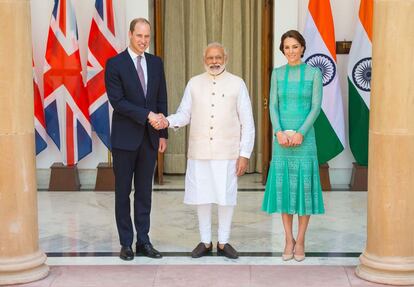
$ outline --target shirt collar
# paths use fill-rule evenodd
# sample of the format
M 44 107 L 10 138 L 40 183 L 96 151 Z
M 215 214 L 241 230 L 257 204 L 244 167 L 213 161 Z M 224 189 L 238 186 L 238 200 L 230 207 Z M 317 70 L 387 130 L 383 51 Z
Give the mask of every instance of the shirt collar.
M 127 49 L 130 56 L 134 61 L 139 55 L 134 52 L 129 46 Z M 145 53 L 140 54 L 142 55 L 145 60 Z

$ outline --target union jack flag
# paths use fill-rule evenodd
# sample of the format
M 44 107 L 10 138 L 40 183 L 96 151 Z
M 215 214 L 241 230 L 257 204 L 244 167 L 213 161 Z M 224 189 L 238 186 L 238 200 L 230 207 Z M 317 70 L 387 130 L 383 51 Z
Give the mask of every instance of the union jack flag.
M 37 79 L 34 68 L 34 61 L 32 60 L 33 71 L 34 105 L 34 116 L 35 135 L 36 151 L 36 155 L 43 151 L 47 146 L 47 138 L 45 118 L 43 106 L 43 103 L 40 92 Z
M 64 164 L 70 166 L 74 165 L 80 160 L 92 151 L 91 127 L 89 118 L 87 93 L 82 78 L 82 70 L 78 45 L 78 37 L 76 19 L 71 0 L 55 0 L 49 28 L 45 59 L 44 80 L 44 101 L 47 132 L 62 153 Z
M 112 113 L 112 108 L 109 103 L 105 89 L 104 78 L 104 70 L 107 59 L 118 54 L 119 48 L 119 42 L 116 37 L 115 28 L 115 20 L 112 0 L 95 0 L 95 8 L 91 24 L 88 42 L 87 84 L 87 88 L 89 103 L 89 113 L 92 126 L 95 131 L 103 143 L 110 149 L 110 116 Z

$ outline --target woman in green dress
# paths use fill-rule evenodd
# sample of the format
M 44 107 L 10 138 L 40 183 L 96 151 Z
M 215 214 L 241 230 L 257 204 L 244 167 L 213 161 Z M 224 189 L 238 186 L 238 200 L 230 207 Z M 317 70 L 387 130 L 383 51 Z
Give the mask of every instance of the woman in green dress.
M 311 214 L 324 214 L 324 207 L 320 182 L 315 133 L 313 125 L 320 112 L 322 99 L 322 76 L 320 70 L 306 64 L 301 61 L 306 45 L 304 38 L 298 31 L 292 30 L 282 35 L 279 48 L 289 63 L 273 70 L 271 79 L 270 100 L 269 110 L 273 129 L 273 150 L 262 207 L 263 211 L 270 213 L 281 213 L 285 234 L 285 248 L 282 256 L 283 260 L 289 260 L 293 258 L 298 261 L 305 260 L 304 244 L 306 231 Z M 298 213 L 298 233 L 295 240 L 292 230 L 293 215 Z

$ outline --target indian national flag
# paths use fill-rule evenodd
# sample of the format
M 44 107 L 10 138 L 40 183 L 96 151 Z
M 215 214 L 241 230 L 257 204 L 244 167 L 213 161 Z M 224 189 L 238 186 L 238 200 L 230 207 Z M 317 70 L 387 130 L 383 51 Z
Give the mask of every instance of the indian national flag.
M 357 23 L 353 42 L 349 57 L 348 74 L 349 98 L 349 137 L 351 150 L 358 164 L 365 166 L 368 164 L 368 141 L 369 119 L 371 71 L 371 66 L 372 46 L 371 42 L 372 36 L 373 10 L 373 0 L 361 0 L 360 5 L 358 22 Z
M 326 162 L 340 153 L 345 148 L 345 131 L 343 105 L 338 76 L 337 73 L 335 40 L 333 20 L 329 0 L 309 0 L 307 19 L 304 34 L 306 41 L 306 49 L 304 57 L 306 63 L 319 68 L 322 72 L 323 80 L 323 91 L 322 110 L 314 125 L 315 129 L 319 163 L 321 164 Z

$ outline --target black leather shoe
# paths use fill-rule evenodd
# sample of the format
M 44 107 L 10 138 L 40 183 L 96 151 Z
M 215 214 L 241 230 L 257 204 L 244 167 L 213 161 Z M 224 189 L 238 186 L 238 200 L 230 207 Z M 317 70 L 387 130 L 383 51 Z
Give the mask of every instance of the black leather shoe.
M 217 243 L 217 255 L 220 256 L 224 256 L 231 259 L 237 259 L 238 257 L 238 253 L 231 245 L 227 243 L 225 244 L 223 249 L 222 250 L 219 246 L 219 243 Z
M 123 260 L 129 261 L 134 259 L 134 254 L 132 248 L 129 246 L 122 246 L 119 257 Z
M 136 255 L 141 254 L 147 257 L 158 259 L 162 258 L 162 257 L 161 253 L 154 248 L 153 247 L 151 243 L 146 243 L 148 244 L 136 245 Z
M 193 250 L 191 253 L 191 257 L 194 258 L 199 258 L 203 256 L 208 255 L 212 250 L 212 242 L 210 242 L 210 246 L 207 248 L 205 244 L 202 242 L 200 242 Z

